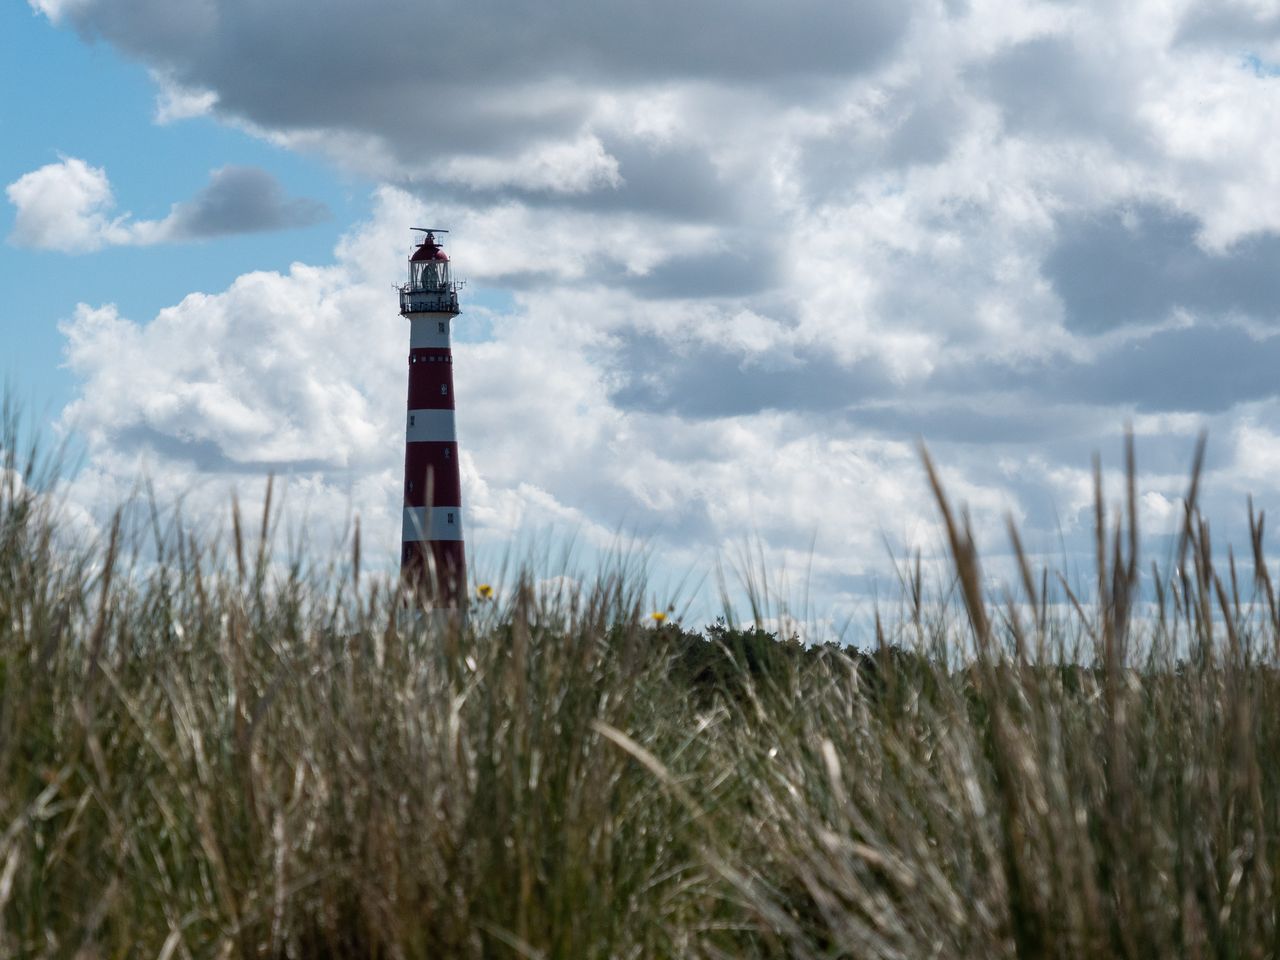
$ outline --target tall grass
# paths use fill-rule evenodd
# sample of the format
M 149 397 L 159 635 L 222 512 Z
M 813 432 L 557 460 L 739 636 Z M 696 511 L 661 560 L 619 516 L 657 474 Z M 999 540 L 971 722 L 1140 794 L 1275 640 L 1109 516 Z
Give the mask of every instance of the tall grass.
M 1280 616 L 1263 552 L 1263 517 L 1251 515 L 1252 578 L 1218 570 L 1192 482 L 1174 571 L 1145 571 L 1140 562 L 1132 466 L 1126 506 L 1110 520 L 1098 495 L 1096 581 L 1087 600 L 1029 564 L 1013 536 L 1022 574 L 1004 597 L 988 597 L 968 522 L 933 484 L 951 547 L 957 604 L 929 600 L 917 566 L 906 573 L 901 610 L 858 652 L 764 647 L 760 632 L 719 629 L 710 641 L 648 622 L 641 576 L 621 563 L 575 591 L 541 592 L 532 586 L 546 571 L 525 570 L 467 618 L 414 617 L 393 583 L 360 574 L 358 536 L 342 575 L 271 561 L 270 510 L 250 524 L 236 512 L 227 540 L 203 543 L 155 510 L 142 564 L 126 517 L 94 545 L 68 545 L 35 450 L 19 453 L 8 417 L 0 482 L 0 957 L 390 957 L 1275 957 L 1280 805 Z

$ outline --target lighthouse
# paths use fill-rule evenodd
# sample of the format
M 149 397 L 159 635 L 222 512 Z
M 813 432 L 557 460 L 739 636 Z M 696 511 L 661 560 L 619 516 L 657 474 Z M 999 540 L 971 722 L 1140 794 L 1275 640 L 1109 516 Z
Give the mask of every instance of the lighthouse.
M 455 607 L 467 593 L 451 344 L 451 323 L 459 312 L 456 283 L 451 280 L 449 259 L 437 236 L 446 230 L 413 228 L 424 236 L 416 241 L 408 262 L 408 282 L 399 288 L 400 312 L 410 323 L 401 576 L 406 585 L 416 593 L 433 596 L 437 606 Z

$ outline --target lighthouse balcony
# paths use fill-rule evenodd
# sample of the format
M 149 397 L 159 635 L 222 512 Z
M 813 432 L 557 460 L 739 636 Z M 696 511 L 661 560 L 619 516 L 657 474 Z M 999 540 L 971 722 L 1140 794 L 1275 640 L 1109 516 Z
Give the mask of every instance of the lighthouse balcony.
M 448 288 L 440 289 L 415 289 L 410 285 L 400 288 L 400 314 L 423 313 L 445 313 L 457 315 L 459 311 L 457 292 Z

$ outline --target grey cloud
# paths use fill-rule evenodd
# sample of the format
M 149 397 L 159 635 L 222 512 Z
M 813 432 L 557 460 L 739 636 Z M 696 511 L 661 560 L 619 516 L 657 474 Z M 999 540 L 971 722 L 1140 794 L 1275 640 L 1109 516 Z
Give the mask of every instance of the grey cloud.
M 946 159 L 956 138 L 964 127 L 966 116 L 965 105 L 953 96 L 917 96 L 918 91 L 906 89 L 887 99 L 872 123 L 861 120 L 842 123 L 823 135 L 807 141 L 799 163 L 802 183 L 808 196 L 816 202 L 832 201 L 856 190 L 862 178 L 874 171 L 940 163 Z
M 487 204 L 516 201 L 531 207 L 579 210 L 599 213 L 640 212 L 675 220 L 724 224 L 742 219 L 746 213 L 740 194 L 741 184 L 730 184 L 718 173 L 705 153 L 685 145 L 652 145 L 605 137 L 603 141 L 604 150 L 618 162 L 619 184 L 603 189 L 566 195 L 511 186 L 487 189 L 450 185 L 443 189 L 433 183 L 427 187 L 410 183 L 401 184 L 408 190 L 436 198 L 443 196 L 472 203 Z
M 1148 203 L 1098 214 L 1069 218 L 1060 225 L 1058 242 L 1044 263 L 1044 271 L 1064 303 L 1069 328 L 1091 334 L 1126 324 L 1164 320 L 1175 307 L 1209 315 L 1240 313 L 1267 321 L 1280 320 L 1280 235 L 1268 234 L 1247 237 L 1222 255 L 1207 254 L 1195 243 L 1199 224 L 1189 216 Z
M 1083 395 L 1071 395 L 1069 378 L 1042 393 L 1033 386 L 1043 371 L 1019 372 L 983 364 L 939 377 L 935 381 L 906 390 L 887 390 L 875 398 L 852 406 L 843 415 L 857 431 L 870 431 L 888 438 L 920 438 L 931 450 L 944 451 L 960 460 L 979 450 L 988 469 L 996 470 L 999 456 L 1023 456 L 1029 449 L 1047 461 L 1084 467 L 1097 449 L 1100 438 L 1121 425 L 1114 408 Z M 1177 445 L 1177 458 L 1171 462 L 1175 471 L 1183 466 L 1186 453 Z
M 644 276 L 620 278 L 620 284 L 646 298 L 734 298 L 761 294 L 775 285 L 779 279 L 776 259 L 767 252 L 763 253 L 747 244 L 744 250 L 696 255 L 668 259 Z
M 952 140 L 963 127 L 963 109 L 955 99 L 948 96 L 912 105 L 891 136 L 885 152 L 886 159 L 892 166 L 901 166 L 939 162 L 947 156 Z
M 923 436 L 931 440 L 974 445 L 1033 444 L 1048 448 L 1056 438 L 1078 438 L 1069 451 L 1079 459 L 1097 441 L 1099 416 L 1114 421 L 1118 410 L 1215 413 L 1280 394 L 1280 336 L 1258 339 L 1235 322 L 1206 320 L 1181 329 L 1166 329 L 1103 346 L 1093 362 L 1073 362 L 1059 355 L 1046 362 L 946 361 L 927 381 L 906 387 L 893 383 L 874 362 L 843 366 L 814 351 L 760 355 L 636 334 L 624 338 L 606 362 L 617 379 L 611 400 L 623 409 L 670 413 L 694 419 L 750 414 L 769 409 L 817 413 L 887 436 Z M 1280 281 L 1270 266 L 1280 260 L 1280 238 L 1264 237 L 1241 242 L 1227 257 L 1213 257 L 1194 246 L 1195 223 L 1159 208 L 1144 208 L 1137 214 L 1083 218 L 1066 225 L 1044 268 L 1064 299 L 1070 324 L 1093 333 L 1133 320 L 1163 319 L 1176 304 L 1216 316 L 1238 314 L 1271 318 L 1280 304 Z M 681 292 L 680 273 L 654 276 L 655 291 Z M 930 312 L 930 304 L 887 304 L 905 315 Z M 689 278 L 699 277 L 708 265 L 690 260 Z
M 195 239 L 239 233 L 265 231 L 309 226 L 330 218 L 330 212 L 324 204 L 310 199 L 287 197 L 278 181 L 266 171 L 255 167 L 228 166 L 214 171 L 207 186 L 190 201 L 175 205 L 166 223 L 170 236 L 175 239 Z
M 643 210 L 658 215 L 684 220 L 721 221 L 739 218 L 742 214 L 738 185 L 728 183 L 716 170 L 705 153 L 680 144 L 654 148 L 636 143 L 605 139 L 604 147 L 618 162 L 622 182 L 618 187 L 568 199 L 567 206 L 588 207 L 604 212 L 615 210 Z
M 741 416 L 766 410 L 836 412 L 887 389 L 888 380 L 875 364 L 861 363 L 846 367 L 821 354 L 800 352 L 794 356 L 768 353 L 747 355 L 700 344 L 679 343 L 643 334 L 633 334 L 623 339 L 609 362 L 619 381 L 611 394 L 611 401 L 622 409 L 674 414 L 691 419 Z
M 628 292 L 646 300 L 691 299 L 750 300 L 750 308 L 767 312 L 778 304 L 778 292 L 782 282 L 781 255 L 772 243 L 756 241 L 751 233 L 744 231 L 736 235 L 742 246 L 732 249 L 667 257 L 642 276 L 628 273 L 621 263 L 625 251 L 613 251 L 593 257 L 583 278 L 560 281 L 564 286 L 595 287 L 603 286 Z M 546 285 L 546 276 L 540 270 L 530 269 L 489 276 L 486 282 L 513 290 L 534 290 Z M 660 247 L 662 242 L 661 230 L 655 227 L 653 242 Z
M 1096 57 L 1086 57 L 1071 40 L 1057 37 L 1042 37 L 1019 44 L 1003 52 L 973 72 L 975 86 L 998 104 L 1009 127 L 1017 131 L 1031 131 L 1052 135 L 1072 134 L 1103 135 L 1113 138 L 1130 138 L 1133 134 L 1133 127 L 1125 118 L 1124 89 L 1099 71 Z
M 1057 436 L 1069 435 L 1078 431 L 1089 432 L 1097 423 L 1085 410 L 1063 408 L 1056 411 L 1050 429 L 1042 409 L 1028 398 L 1009 404 L 1007 395 L 985 391 L 974 385 L 960 396 L 917 389 L 911 396 L 894 395 L 861 404 L 849 412 L 849 418 L 860 427 L 889 436 L 919 437 L 929 443 L 937 441 L 985 446 L 1005 444 L 1041 444 Z
M 1199 324 L 1185 328 L 1160 331 L 1106 348 L 1093 362 L 1071 362 L 1062 358 L 1022 365 L 985 362 L 949 368 L 936 374 L 929 385 L 944 395 L 967 394 L 984 390 L 1001 391 L 1020 398 L 1012 404 L 1048 408 L 1056 404 L 1075 404 L 1100 408 L 1128 407 L 1146 412 L 1223 412 L 1238 404 L 1280 395 L 1280 335 L 1259 340 L 1233 324 Z
M 900 44 L 909 18 L 909 7 L 895 0 L 800 0 L 786 5 L 767 0 L 709 0 L 695 4 L 664 0 L 642 4 L 521 3 L 452 4 L 439 1 L 408 5 L 388 0 L 369 3 L 233 0 L 215 5 L 187 0 L 99 0 L 68 12 L 79 30 L 107 40 L 187 86 L 216 90 L 221 110 L 273 129 L 337 129 L 377 134 L 404 160 L 446 153 L 486 150 L 560 136 L 582 125 L 590 102 L 587 90 L 637 90 L 681 80 L 755 85 L 764 96 L 784 96 L 790 78 L 855 74 L 877 64 Z M 561 95 L 535 97 L 538 84 L 555 85 Z
M 169 69 L 182 81 L 217 90 L 228 108 L 268 124 L 303 125 L 359 122 L 383 101 L 404 130 L 427 124 L 449 108 L 448 93 L 511 92 L 510 83 L 556 77 L 641 84 L 687 78 L 767 84 L 780 77 L 852 73 L 878 62 L 900 41 L 909 13 L 897 0 L 856 0 L 840 4 L 809 0 L 781 5 L 768 0 L 713 0 L 693 5 L 667 0 L 646 4 L 448 4 L 441 1 L 411 5 L 385 0 L 364 4 L 292 0 L 265 5 L 246 0 L 217 4 L 177 4 L 170 0 L 102 0 L 69 12 L 81 31 L 103 37 L 142 59 Z
M 660 541 L 669 546 L 687 549 L 690 543 L 713 543 L 719 534 L 718 526 L 711 518 L 707 502 L 698 496 L 681 500 L 667 509 L 659 511 L 646 507 L 634 501 L 629 505 L 632 512 L 626 515 L 632 519 L 635 533 L 644 541 Z
M 1044 391 L 1038 387 L 1048 368 L 1040 365 L 1024 370 L 989 364 L 972 365 L 943 374 L 927 384 L 907 390 L 886 391 L 884 396 L 856 404 L 843 415 L 859 431 L 872 431 L 887 438 L 918 437 L 943 460 L 968 460 L 976 454 L 981 458 L 982 469 L 995 474 L 1003 470 L 998 461 L 1007 456 L 1015 463 L 1030 452 L 1045 462 L 1085 468 L 1094 453 L 1102 452 L 1109 470 L 1123 465 L 1118 459 L 1108 459 L 1120 449 L 1099 451 L 1100 438 L 1117 433 L 1125 408 L 1091 392 L 1099 380 L 1123 370 L 1122 376 L 1134 373 L 1119 362 L 1095 377 L 1081 374 L 1085 367 L 1072 365 Z M 1161 473 L 1180 473 L 1189 464 L 1189 440 L 1181 435 L 1154 435 L 1142 440 L 1142 468 Z M 1121 402 L 1130 406 L 1132 396 Z
M 1239 403 L 1275 396 L 1280 390 L 1280 337 L 1257 340 L 1235 326 L 1199 325 L 1189 328 L 1161 332 L 1149 338 L 1129 342 L 1109 352 L 1093 365 L 1061 369 L 1056 378 L 1059 391 L 1097 403 L 1129 403 L 1141 410 L 1221 412 Z
M 1230 3 L 1195 7 L 1190 10 L 1178 28 L 1177 41 L 1184 44 L 1237 45 L 1242 44 L 1248 46 L 1280 39 L 1280 12 L 1266 13 L 1238 4 Z
M 785 5 L 767 0 L 708 0 L 692 5 L 674 0 L 656 0 L 647 4 L 479 3 L 460 6 L 437 0 L 408 5 L 390 0 L 353 4 L 338 0 L 282 0 L 267 7 L 247 0 L 211 4 L 189 0 L 101 0 L 70 11 L 79 29 L 104 36 L 140 56 L 196 61 L 199 69 L 272 60 L 296 82 L 309 81 L 314 88 L 407 77 L 429 85 L 435 78 L 487 78 L 498 83 L 521 77 L 561 74 L 589 79 L 625 77 L 643 83 L 659 76 L 763 82 L 773 77 L 850 73 L 878 61 L 900 39 L 909 15 L 905 5 L 887 0 L 855 0 L 837 5 L 821 0 L 799 0 Z
M 170 461 L 190 463 L 199 473 L 242 475 L 287 475 L 297 473 L 343 473 L 348 469 L 345 465 L 314 459 L 301 459 L 285 461 L 247 460 L 236 459 L 228 455 L 220 444 L 212 440 L 187 438 L 146 424 L 134 424 L 114 431 L 111 438 L 114 449 L 128 452 L 151 451 Z
M 1072 519 L 1046 482 L 1044 468 L 1086 470 L 1094 456 L 1099 455 L 1105 472 L 1113 477 L 1124 470 L 1120 430 L 1123 415 L 1113 406 L 1082 397 L 1075 401 L 1027 386 L 1023 378 L 1007 378 L 1006 391 L 970 392 L 962 399 L 939 392 L 899 397 L 876 406 L 874 413 L 863 405 L 851 414 L 860 428 L 871 427 L 891 438 L 915 435 L 924 441 L 936 463 L 965 465 L 966 476 L 972 483 L 1005 489 L 1021 510 L 1020 528 L 1029 550 L 1056 552 L 1063 547 L 1062 530 Z M 1195 436 L 1184 432 L 1141 436 L 1138 443 L 1138 466 L 1142 477 L 1186 475 L 1191 462 Z M 1232 454 L 1227 443 L 1210 443 L 1205 466 L 1210 471 L 1229 467 Z M 1213 436 L 1230 434 L 1227 417 L 1211 422 Z

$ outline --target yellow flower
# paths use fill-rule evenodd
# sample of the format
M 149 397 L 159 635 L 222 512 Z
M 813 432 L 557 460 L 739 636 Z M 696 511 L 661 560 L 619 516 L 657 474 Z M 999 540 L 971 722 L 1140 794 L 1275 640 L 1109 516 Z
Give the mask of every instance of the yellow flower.
M 667 614 L 661 611 L 656 611 L 651 614 L 651 618 L 658 624 L 661 624 L 667 619 Z
M 484 583 L 486 584 L 480 584 L 477 588 L 477 592 L 481 599 L 489 599 L 493 593 L 493 589 L 490 584 Z

